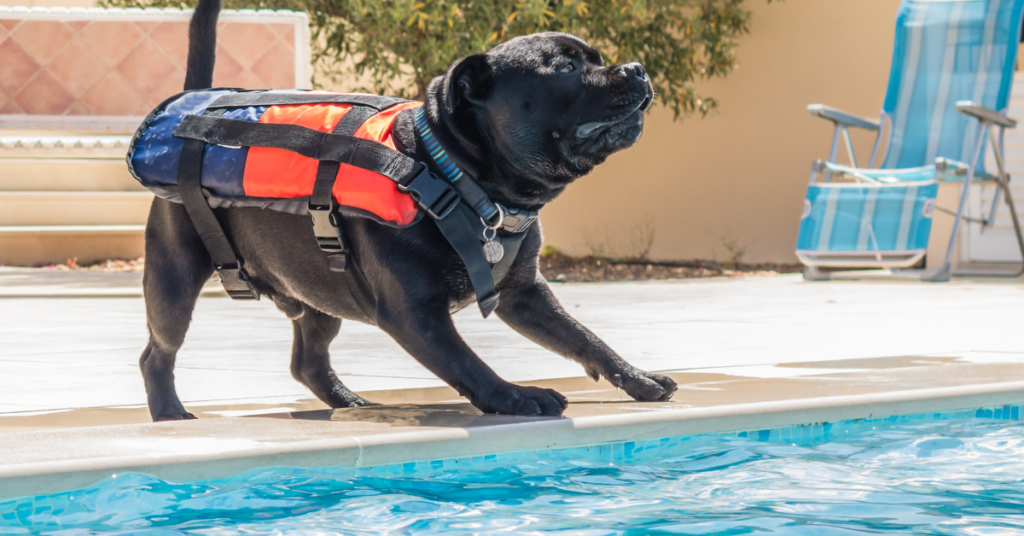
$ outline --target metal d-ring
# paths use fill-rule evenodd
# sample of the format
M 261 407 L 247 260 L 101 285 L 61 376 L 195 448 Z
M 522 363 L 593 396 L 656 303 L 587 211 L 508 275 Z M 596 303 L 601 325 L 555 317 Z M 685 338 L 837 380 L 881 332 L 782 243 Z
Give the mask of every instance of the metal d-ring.
M 487 221 L 480 217 L 481 222 L 485 228 L 484 233 L 484 238 L 488 240 L 492 240 L 496 234 L 496 230 L 502 227 L 505 215 L 508 210 L 499 203 L 495 203 L 499 213 L 498 221 L 493 225 L 488 224 Z M 487 238 L 486 233 L 487 229 L 493 232 L 491 238 Z

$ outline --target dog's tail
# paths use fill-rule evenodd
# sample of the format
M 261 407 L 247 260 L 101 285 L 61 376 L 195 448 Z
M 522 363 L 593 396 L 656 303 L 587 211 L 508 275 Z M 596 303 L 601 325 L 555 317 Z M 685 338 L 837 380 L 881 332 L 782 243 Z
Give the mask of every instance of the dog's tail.
M 189 26 L 189 43 L 184 90 L 211 88 L 216 54 L 217 21 L 221 6 L 221 0 L 198 0 Z

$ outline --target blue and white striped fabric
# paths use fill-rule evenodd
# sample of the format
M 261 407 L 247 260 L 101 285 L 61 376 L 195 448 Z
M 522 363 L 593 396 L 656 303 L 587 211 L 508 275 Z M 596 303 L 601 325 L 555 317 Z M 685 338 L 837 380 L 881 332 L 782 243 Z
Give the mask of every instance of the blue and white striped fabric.
M 969 164 L 974 143 L 971 119 L 955 110 L 956 101 L 967 100 L 1000 112 L 1007 108 L 1020 33 L 1024 0 L 904 0 L 898 15 L 891 73 L 883 110 L 892 120 L 892 135 L 882 168 L 906 168 L 933 164 L 937 156 Z M 983 157 L 977 164 L 983 168 Z
M 872 185 L 832 183 L 810 185 L 797 242 L 797 252 L 801 254 L 832 252 L 898 253 L 909 256 L 924 251 L 927 247 L 938 184 L 936 180 L 896 184 Z
M 848 258 L 851 266 L 905 266 L 917 261 L 927 248 L 938 181 L 947 178 L 971 159 L 975 144 L 975 121 L 955 110 L 956 101 L 967 100 L 1001 112 L 1007 107 L 1014 70 L 1024 8 L 1024 0 L 903 0 L 898 15 L 893 59 L 883 112 L 891 121 L 889 145 L 879 169 L 852 169 L 832 163 L 825 164 L 829 170 L 859 179 L 859 183 L 812 183 L 808 189 L 797 245 L 798 258 L 812 266 L 832 252 L 832 258 Z M 944 174 L 937 173 L 934 164 L 939 156 L 953 162 Z M 984 173 L 983 153 L 977 162 L 979 175 Z M 830 266 L 841 266 L 843 262 L 831 262 Z

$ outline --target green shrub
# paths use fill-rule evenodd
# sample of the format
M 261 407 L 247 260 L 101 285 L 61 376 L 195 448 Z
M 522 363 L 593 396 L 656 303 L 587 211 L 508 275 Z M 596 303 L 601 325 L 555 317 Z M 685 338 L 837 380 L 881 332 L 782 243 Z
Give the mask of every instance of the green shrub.
M 694 112 L 705 114 L 717 105 L 712 97 L 696 93 L 694 81 L 725 75 L 735 64 L 735 38 L 748 31 L 750 12 L 742 8 L 742 0 L 223 0 L 224 8 L 289 9 L 309 13 L 315 60 L 320 74 L 336 80 L 353 72 L 362 74 L 370 86 L 352 89 L 421 99 L 428 81 L 444 72 L 454 59 L 486 50 L 514 36 L 543 31 L 563 31 L 582 37 L 601 51 L 609 63 L 640 61 L 651 76 L 658 99 L 679 117 Z M 192 1 L 172 0 L 99 0 L 101 5 L 123 7 L 191 7 Z

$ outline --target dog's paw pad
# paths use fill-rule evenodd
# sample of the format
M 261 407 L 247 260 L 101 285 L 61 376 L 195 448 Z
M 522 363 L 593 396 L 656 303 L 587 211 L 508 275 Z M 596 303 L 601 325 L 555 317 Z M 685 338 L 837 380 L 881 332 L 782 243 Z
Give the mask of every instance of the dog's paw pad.
M 611 383 L 622 389 L 635 400 L 643 402 L 666 401 L 670 399 L 677 389 L 677 383 L 669 377 L 663 374 L 651 373 L 637 369 L 632 371 L 628 371 L 612 376 Z

